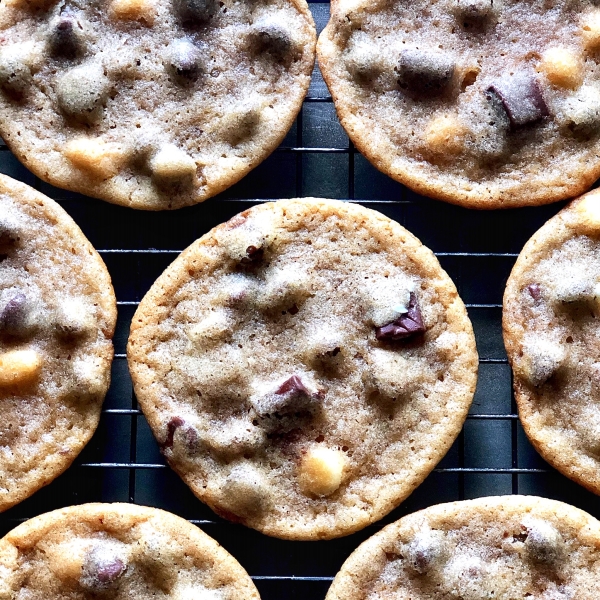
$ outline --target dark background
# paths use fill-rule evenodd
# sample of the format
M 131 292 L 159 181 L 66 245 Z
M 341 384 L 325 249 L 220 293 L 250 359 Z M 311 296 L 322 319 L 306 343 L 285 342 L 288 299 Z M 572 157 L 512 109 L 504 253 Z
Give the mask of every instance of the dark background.
M 133 502 L 166 509 L 194 522 L 231 552 L 251 574 L 264 600 L 322 600 L 337 570 L 359 543 L 402 515 L 441 502 L 499 494 L 535 494 L 567 501 L 600 518 L 600 499 L 556 473 L 532 450 L 519 423 L 511 390 L 511 376 L 501 337 L 501 303 L 505 283 L 518 253 L 532 234 L 564 205 L 491 212 L 466 210 L 419 196 L 375 170 L 352 146 L 338 122 L 329 94 L 317 69 L 301 114 L 280 148 L 245 179 L 221 195 L 197 206 L 172 212 L 151 213 L 135 211 L 54 188 L 31 175 L 4 146 L 0 147 L 0 171 L 28 183 L 59 202 L 73 217 L 107 263 L 116 292 L 119 312 L 111 384 L 97 434 L 68 471 L 29 499 L 0 516 L 0 535 L 26 519 L 56 508 L 93 501 Z M 314 196 L 355 200 L 400 222 L 433 250 L 457 286 L 475 328 L 480 359 L 479 382 L 473 405 L 462 433 L 446 457 L 410 498 L 383 520 L 349 537 L 323 542 L 291 542 L 277 540 L 223 520 L 195 498 L 178 476 L 166 467 L 144 417 L 138 412 L 124 355 L 130 320 L 140 299 L 177 254 L 209 229 L 259 201 L 298 196 Z M 311 9 L 320 33 L 329 16 L 329 3 L 311 3 Z

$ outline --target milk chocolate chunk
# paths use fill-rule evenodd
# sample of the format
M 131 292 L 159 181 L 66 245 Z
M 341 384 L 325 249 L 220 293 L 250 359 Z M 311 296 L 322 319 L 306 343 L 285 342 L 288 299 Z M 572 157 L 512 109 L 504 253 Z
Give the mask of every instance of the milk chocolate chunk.
M 437 96 L 442 94 L 449 86 L 455 70 L 455 64 L 453 60 L 444 55 L 422 50 L 415 49 L 402 51 L 397 69 L 399 87 L 410 94 L 421 96 Z
M 304 385 L 301 380 L 297 375 L 294 375 L 282 383 L 275 393 L 278 395 L 288 394 L 286 393 L 310 395 L 309 391 Z
M 529 285 L 527 289 L 528 289 L 530 295 L 536 302 L 540 299 L 541 295 L 541 290 L 539 284 L 535 283 Z
M 216 14 L 218 7 L 216 0 L 174 0 L 173 4 L 175 11 L 183 21 L 189 24 L 197 23 L 200 24 L 205 23 L 211 19 Z
M 549 564 L 554 562 L 559 559 L 562 553 L 564 543 L 561 535 L 555 527 L 549 523 L 539 519 L 533 519 L 525 525 L 527 533 L 527 536 L 524 543 L 530 558 L 536 562 Z
M 80 581 L 81 585 L 89 590 L 105 589 L 118 581 L 121 576 L 126 570 L 126 566 L 123 560 L 111 552 L 111 548 L 108 544 L 106 547 L 101 547 L 93 548 L 89 553 L 83 566 L 83 572 Z
M 242 264 L 250 264 L 258 262 L 263 258 L 264 254 L 264 250 L 262 247 L 258 247 L 253 245 L 251 245 L 246 248 L 246 256 L 241 259 Z
M 51 23 L 48 41 L 51 53 L 56 56 L 61 56 L 67 58 L 73 58 L 82 53 L 84 48 L 83 29 L 81 24 L 75 15 L 69 12 L 64 12 Z
M 34 325 L 31 315 L 31 309 L 29 301 L 25 294 L 19 291 L 15 291 L 6 297 L 4 303 L 0 308 L 0 334 L 5 336 L 24 337 L 31 333 Z
M 376 336 L 378 340 L 402 340 L 425 332 L 425 328 L 422 317 L 419 305 L 415 294 L 411 291 L 408 309 L 408 311 L 393 321 L 376 329 Z
M 177 429 L 185 424 L 185 420 L 180 417 L 172 417 L 169 421 L 167 425 L 167 434 L 165 440 L 161 445 L 161 450 L 172 448 L 174 440 L 174 436 Z
M 191 80 L 197 78 L 202 72 L 200 51 L 193 43 L 185 39 L 174 41 L 169 48 L 167 56 L 167 63 L 173 73 L 180 78 Z
M 290 52 L 292 45 L 292 41 L 288 32 L 279 24 L 269 20 L 265 20 L 255 24 L 255 31 L 256 47 L 257 51 L 269 53 L 277 58 L 282 58 Z
M 424 575 L 439 563 L 442 558 L 444 553 L 443 536 L 442 532 L 436 531 L 425 530 L 418 533 L 413 540 L 408 546 L 404 554 L 409 563 L 410 567 L 420 575 Z
M 513 129 L 538 122 L 549 114 L 548 108 L 544 100 L 539 84 L 532 74 L 522 72 L 511 76 L 506 76 L 492 84 L 487 90 L 488 98 L 493 104 L 501 106 L 508 118 Z

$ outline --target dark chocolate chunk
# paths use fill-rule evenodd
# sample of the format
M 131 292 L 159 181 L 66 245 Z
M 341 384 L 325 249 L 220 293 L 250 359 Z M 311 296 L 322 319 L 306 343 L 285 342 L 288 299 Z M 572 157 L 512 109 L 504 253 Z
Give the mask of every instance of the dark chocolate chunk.
M 172 71 L 179 77 L 188 80 L 196 79 L 202 72 L 200 51 L 193 43 L 187 40 L 178 40 L 170 45 L 167 62 Z
M 82 34 L 83 30 L 80 23 L 74 15 L 70 13 L 63 13 L 52 23 L 48 41 L 52 54 L 69 58 L 73 58 L 82 53 L 84 44 L 83 43 Z
M 30 308 L 27 296 L 18 290 L 6 297 L 4 304 L 0 308 L 0 333 L 7 336 L 22 337 L 30 333 L 32 324 L 29 318 L 30 314 Z
M 297 375 L 293 375 L 281 384 L 275 393 L 279 395 L 290 393 L 296 394 L 298 393 L 307 395 L 311 395 L 309 391 L 304 385 L 301 380 Z
M 6 251 L 16 244 L 19 240 L 19 234 L 12 225 L 6 222 L 0 221 L 0 251 Z
M 203 24 L 210 20 L 216 13 L 218 9 L 218 4 L 216 0 L 173 0 L 173 4 L 175 11 L 183 21 L 191 24 L 195 23 L 199 24 Z
M 264 254 L 264 250 L 262 247 L 258 247 L 251 245 L 246 248 L 246 256 L 242 258 L 241 262 L 244 264 L 249 264 L 253 263 L 258 262 L 263 258 Z
M 483 29 L 496 14 L 498 7 L 498 0 L 457 0 L 457 15 L 463 27 L 467 30 L 477 31 Z
M 174 440 L 174 436 L 177 429 L 185 424 L 185 420 L 180 417 L 172 417 L 169 421 L 167 425 L 167 434 L 165 440 L 161 445 L 161 450 L 172 448 Z
M 376 329 L 376 336 L 378 340 L 403 340 L 425 332 L 425 328 L 422 317 L 419 305 L 415 294 L 411 292 L 409 301 L 408 312 L 403 314 L 395 320 L 390 323 Z
M 415 49 L 402 51 L 397 69 L 399 87 L 410 94 L 432 97 L 441 95 L 449 87 L 455 71 L 455 62 L 442 54 Z
M 540 300 L 541 294 L 541 290 L 539 284 L 535 283 L 528 285 L 528 290 L 532 298 L 536 301 Z
M 505 112 L 513 129 L 538 122 L 544 117 L 549 115 L 548 107 L 545 102 L 539 85 L 533 74 L 523 72 L 510 76 L 506 76 L 492 84 L 487 91 L 488 100 L 495 106 L 500 106 Z
M 269 53 L 276 58 L 281 58 L 289 54 L 292 46 L 292 41 L 288 32 L 278 25 L 274 23 L 267 22 L 258 24 L 255 29 L 256 49 L 259 52 Z

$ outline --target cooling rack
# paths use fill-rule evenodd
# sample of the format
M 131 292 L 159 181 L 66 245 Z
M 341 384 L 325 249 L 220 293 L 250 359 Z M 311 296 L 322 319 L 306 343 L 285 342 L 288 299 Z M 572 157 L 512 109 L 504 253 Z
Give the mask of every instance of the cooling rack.
M 147 213 L 115 206 L 48 186 L 23 168 L 5 146 L 0 147 L 0 171 L 28 183 L 59 202 L 71 214 L 106 261 L 118 298 L 118 317 L 112 378 L 98 431 L 70 470 L 26 501 L 0 516 L 0 535 L 26 519 L 55 508 L 92 501 L 130 502 L 163 508 L 190 520 L 217 540 L 243 564 L 255 582 L 264 600 L 322 600 L 341 564 L 360 543 L 388 523 L 408 513 L 441 502 L 500 494 L 536 494 L 569 502 L 600 518 L 600 499 L 566 479 L 548 466 L 530 446 L 518 421 L 511 391 L 511 376 L 501 336 L 501 301 L 506 280 L 521 248 L 530 236 L 564 205 L 490 212 L 468 210 L 421 197 L 376 171 L 353 147 L 339 124 L 330 96 L 317 68 L 300 115 L 279 149 L 240 183 L 203 204 L 173 212 Z M 474 326 L 480 358 L 479 380 L 474 402 L 462 433 L 446 457 L 411 497 L 383 520 L 351 536 L 332 541 L 296 542 L 277 540 L 221 519 L 193 496 L 186 486 L 165 464 L 133 394 L 125 357 L 129 323 L 138 303 L 159 274 L 174 260 L 178 253 L 205 232 L 253 204 L 267 200 L 298 196 L 318 196 L 360 202 L 400 222 L 433 250 L 457 286 Z M 330 16 L 328 2 L 309 4 L 320 32 Z

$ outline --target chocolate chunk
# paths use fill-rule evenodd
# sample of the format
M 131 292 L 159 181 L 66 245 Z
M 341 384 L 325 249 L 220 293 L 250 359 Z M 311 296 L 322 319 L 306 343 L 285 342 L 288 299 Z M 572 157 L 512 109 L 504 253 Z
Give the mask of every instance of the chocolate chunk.
M 216 0 L 173 0 L 173 5 L 175 11 L 183 21 L 189 24 L 204 24 L 212 18 L 216 14 L 218 7 Z
M 422 317 L 419 305 L 415 294 L 411 291 L 409 303 L 408 311 L 390 323 L 376 329 L 376 336 L 378 340 L 403 340 L 425 332 L 425 328 Z
M 526 526 L 528 535 L 524 543 L 528 553 L 531 559 L 536 562 L 549 564 L 558 560 L 562 554 L 564 543 L 561 535 L 553 525 L 541 520 L 537 519 Z
M 86 119 L 98 111 L 110 92 L 110 83 L 100 64 L 84 64 L 66 72 L 58 81 L 56 90 L 58 105 L 69 116 Z
M 200 51 L 191 41 L 185 40 L 178 40 L 172 43 L 169 48 L 167 60 L 168 65 L 174 73 L 179 77 L 188 80 L 196 79 L 202 72 Z
M 457 0 L 457 15 L 460 20 L 463 27 L 467 30 L 472 30 L 476 31 L 480 30 L 496 15 L 498 0 Z
M 534 283 L 529 285 L 527 289 L 528 289 L 529 292 L 531 297 L 537 302 L 541 297 L 541 289 L 539 285 L 540 284 Z
M 20 239 L 19 234 L 15 226 L 10 223 L 0 219 L 0 252 L 5 252 L 17 243 Z
M 410 94 L 434 97 L 443 94 L 449 86 L 453 77 L 455 69 L 454 61 L 441 54 L 415 49 L 417 50 L 405 50 L 401 52 L 399 63 L 396 68 L 400 88 Z
M 413 541 L 407 547 L 405 553 L 407 559 L 410 567 L 420 575 L 426 574 L 430 570 L 443 559 L 444 551 L 444 541 L 443 534 L 438 531 L 429 531 L 425 530 L 417 533 Z
M 246 256 L 241 259 L 242 264 L 249 264 L 258 262 L 263 259 L 264 254 L 264 250 L 262 247 L 258 247 L 251 245 L 246 248 Z
M 488 100 L 495 106 L 501 107 L 507 115 L 513 129 L 538 122 L 544 117 L 550 115 L 539 85 L 533 74 L 520 72 L 512 76 L 506 76 L 491 85 L 487 91 Z
M 169 421 L 167 425 L 167 434 L 165 440 L 161 445 L 161 451 L 173 447 L 174 437 L 175 433 L 178 428 L 183 426 L 186 422 L 180 417 L 172 417 Z
M 86 557 L 83 567 L 80 582 L 83 587 L 93 591 L 96 590 L 103 590 L 112 586 L 122 576 L 126 569 L 126 564 L 120 557 L 116 556 L 114 550 L 110 544 L 101 544 L 91 550 Z
M 296 374 L 287 379 L 273 392 L 266 395 L 254 402 L 254 407 L 257 423 L 268 432 L 279 431 L 277 432 L 287 431 L 296 427 L 299 420 L 310 418 L 319 408 L 324 395 L 322 389 L 311 392 Z
M 265 22 L 263 23 L 258 23 L 255 28 L 256 51 L 270 54 L 276 58 L 281 58 L 289 54 L 292 46 L 292 41 L 288 32 L 279 25 L 274 23 Z
M 279 395 L 290 393 L 296 394 L 298 393 L 307 395 L 311 395 L 309 391 L 304 385 L 301 380 L 297 375 L 294 375 L 282 383 L 275 393 Z
M 115 558 L 112 562 L 107 562 L 103 563 L 98 566 L 97 576 L 99 581 L 104 584 L 111 583 L 117 580 L 125 570 L 125 565 L 119 558 Z
M 52 23 L 48 41 L 52 54 L 69 58 L 74 58 L 82 53 L 84 44 L 82 38 L 83 28 L 75 16 L 69 13 L 63 13 Z
M 6 297 L 4 304 L 0 309 L 0 333 L 5 336 L 24 337 L 31 333 L 33 327 L 33 323 L 31 317 L 30 304 L 25 294 L 19 291 L 15 291 Z

